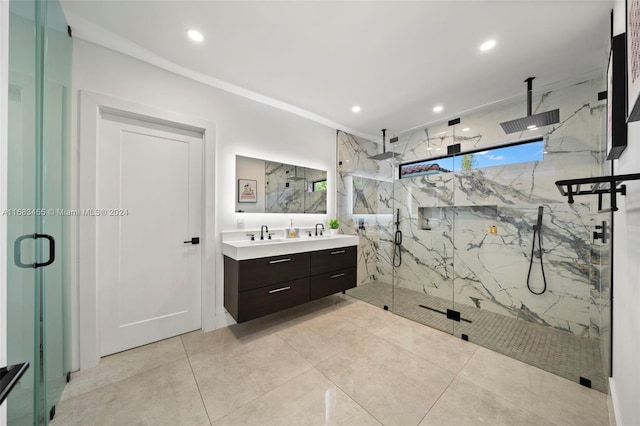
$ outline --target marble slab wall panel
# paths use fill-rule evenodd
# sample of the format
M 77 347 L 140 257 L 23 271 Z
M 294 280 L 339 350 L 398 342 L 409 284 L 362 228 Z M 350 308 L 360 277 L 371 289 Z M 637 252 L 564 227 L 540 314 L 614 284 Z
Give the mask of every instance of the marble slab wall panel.
M 378 152 L 376 144 L 338 131 L 339 181 L 341 188 L 338 204 L 341 221 L 352 220 L 357 214 L 374 215 L 376 227 L 367 231 L 368 246 L 378 254 L 367 254 L 367 271 L 375 270 L 382 278 L 394 273 L 396 285 L 469 305 L 597 339 L 601 330 L 593 322 L 603 322 L 607 303 L 600 277 L 600 266 L 593 260 L 591 236 L 595 223 L 596 197 L 583 197 L 570 206 L 555 187 L 555 180 L 601 175 L 603 167 L 604 103 L 597 100 L 597 93 L 605 88 L 601 78 L 534 95 L 534 113 L 560 108 L 560 123 L 531 132 L 505 135 L 498 123 L 526 115 L 524 99 L 495 104 L 464 115 L 459 125 L 449 127 L 444 123 L 402 135 L 393 148 L 402 154 L 402 163 L 445 155 L 447 145 L 460 142 L 462 151 L 540 137 L 545 141 L 544 160 L 468 171 L 393 180 L 392 214 L 399 207 L 403 234 L 403 266 L 392 270 L 394 217 L 387 214 L 386 188 L 376 191 L 374 180 L 388 182 L 396 170 L 381 162 L 373 162 L 367 157 Z M 531 255 L 532 229 L 540 205 L 544 206 L 543 235 L 543 258 L 548 291 L 537 297 L 528 291 L 526 281 Z M 535 255 L 530 280 L 534 289 L 539 289 L 542 282 L 539 260 Z M 486 231 L 493 223 L 499 231 L 494 236 Z M 362 190 L 361 200 L 354 195 L 358 188 Z
M 305 189 L 305 181 L 291 179 L 290 177 L 295 175 L 295 167 L 277 162 L 265 161 L 266 197 L 266 202 L 265 211 L 269 213 L 304 213 L 303 197 Z
M 388 234 L 392 224 L 393 184 L 392 185 L 394 165 L 390 162 L 370 160 L 368 157 L 379 153 L 379 144 L 339 131 L 337 135 L 338 164 L 337 173 L 337 213 L 343 233 L 359 235 L 360 243 L 358 250 L 358 285 L 375 280 L 391 283 L 390 247 L 381 243 L 380 236 Z

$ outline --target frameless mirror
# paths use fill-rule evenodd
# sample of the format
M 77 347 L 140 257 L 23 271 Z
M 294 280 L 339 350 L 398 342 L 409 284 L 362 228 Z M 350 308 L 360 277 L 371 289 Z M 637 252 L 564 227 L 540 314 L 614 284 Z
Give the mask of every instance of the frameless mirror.
M 315 169 L 294 165 L 241 156 L 236 156 L 236 212 L 255 213 L 308 213 L 321 214 L 326 213 L 327 199 L 326 195 L 327 185 L 327 171 Z

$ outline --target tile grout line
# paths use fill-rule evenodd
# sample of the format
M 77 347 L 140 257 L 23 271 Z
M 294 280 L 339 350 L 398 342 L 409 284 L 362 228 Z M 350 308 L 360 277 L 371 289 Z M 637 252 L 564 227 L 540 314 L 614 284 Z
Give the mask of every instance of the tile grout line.
M 477 348 L 474 351 L 465 362 L 458 372 L 453 376 L 451 380 L 443 390 L 442 392 L 427 411 L 418 424 L 419 425 L 424 421 L 431 411 L 438 403 L 453 383 L 459 376 L 473 356 L 476 354 Z
M 181 334 L 180 338 L 182 345 L 186 355 L 188 364 L 190 369 L 199 394 L 201 399 L 202 404 L 210 424 L 212 424 L 212 421 L 202 394 L 199 384 L 192 366 L 190 358 L 188 354 L 187 353 L 185 345 Z
M 315 365 L 311 364 L 312 368 L 306 371 L 314 370 L 324 377 L 337 388 L 347 397 L 379 423 L 379 424 L 384 425 L 384 423 L 356 401 L 343 389 L 336 383 L 327 376 L 320 370 L 316 367 L 321 363 L 345 351 L 351 347 L 361 342 L 365 339 L 369 337 L 377 337 L 367 331 L 368 336 L 366 336 L 351 344 L 334 354 L 328 357 L 324 360 Z M 277 338 L 278 337 L 282 340 L 304 359 L 308 362 L 296 349 L 280 336 L 278 334 Z
M 132 378 L 134 378 L 144 374 L 146 374 L 172 363 L 180 361 L 184 358 L 180 357 L 163 363 L 154 367 L 123 378 L 116 381 L 99 386 L 95 388 L 71 397 L 63 399 L 61 399 L 59 403 L 69 401 L 89 394 L 103 389 L 123 382 Z M 188 359 L 188 356 L 185 352 L 184 359 Z M 180 335 L 173 337 L 181 337 Z
M 244 407 L 252 403 L 270 393 L 274 391 L 287 383 L 295 379 L 313 369 L 315 369 L 313 365 L 292 348 L 310 367 L 300 372 L 300 373 L 269 390 L 247 402 L 235 408 L 235 409 L 221 417 L 215 420 L 216 422 L 225 418 L 231 415 L 239 410 Z M 211 425 L 214 422 L 209 415 L 201 393 L 200 394 Z M 275 333 L 268 335 L 271 336 L 276 336 L 289 346 L 288 342 L 287 342 Z M 192 368 L 192 372 L 200 393 L 200 389 L 195 374 Z M 191 367 L 191 364 L 189 359 L 189 363 Z
M 314 369 L 342 392 L 346 395 L 345 396 L 355 403 L 358 406 L 367 413 L 379 423 L 383 426 L 385 424 L 373 414 L 360 404 L 347 393 L 340 385 L 336 383 L 330 378 L 324 374 L 324 373 L 314 366 Z

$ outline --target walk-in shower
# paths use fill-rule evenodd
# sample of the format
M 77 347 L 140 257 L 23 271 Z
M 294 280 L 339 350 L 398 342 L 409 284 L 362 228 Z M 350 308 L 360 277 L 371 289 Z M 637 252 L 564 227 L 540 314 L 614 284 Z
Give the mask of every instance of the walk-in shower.
M 523 102 L 520 97 L 468 112 L 451 126 L 447 121 L 403 134 L 391 149 L 402 157 L 390 157 L 390 161 L 374 161 L 378 144 L 338 131 L 338 213 L 344 232 L 360 235 L 358 285 L 347 294 L 393 312 L 570 379 L 606 392 L 606 374 L 609 355 L 609 300 L 608 245 L 591 239 L 594 227 L 607 217 L 588 201 L 568 205 L 558 192 L 553 182 L 566 177 L 603 174 L 603 134 L 605 105 L 597 100 L 604 83 L 599 76 L 591 80 L 546 88 L 540 107 L 571 112 L 558 127 L 548 126 L 506 136 L 498 123 L 516 115 Z M 458 148 L 447 155 L 447 147 L 459 144 Z M 412 166 L 401 173 L 400 164 Z M 504 147 L 518 148 L 507 152 Z

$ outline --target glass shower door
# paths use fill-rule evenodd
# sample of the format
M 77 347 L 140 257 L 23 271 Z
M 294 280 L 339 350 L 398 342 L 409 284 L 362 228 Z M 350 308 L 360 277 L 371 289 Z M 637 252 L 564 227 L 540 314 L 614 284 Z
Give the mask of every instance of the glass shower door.
M 406 157 L 423 158 L 436 157 L 433 162 L 418 164 L 413 168 L 407 169 L 410 176 L 401 176 L 397 166 L 393 189 L 394 221 L 393 228 L 395 232 L 390 244 L 394 249 L 392 258 L 393 268 L 393 312 L 401 316 L 449 333 L 453 333 L 453 322 L 448 317 L 453 306 L 454 284 L 454 264 L 455 176 L 452 172 L 454 161 L 453 157 L 436 159 L 444 153 L 444 149 L 430 146 L 422 141 L 400 145 L 394 145 L 394 150 Z
M 65 215 L 68 208 L 68 136 L 71 41 L 67 34 L 67 27 L 60 4 L 53 1 L 11 1 L 10 6 L 9 88 L 8 206 L 7 215 L 8 232 L 7 311 L 7 355 L 9 365 L 28 361 L 30 366 L 8 399 L 8 421 L 10 425 L 46 424 L 63 390 L 69 366 L 69 267 L 68 254 L 69 216 Z

